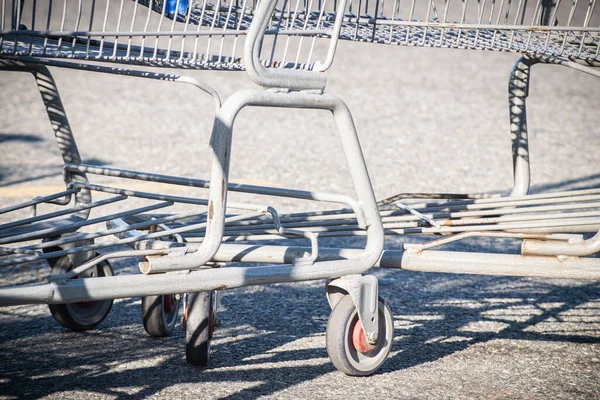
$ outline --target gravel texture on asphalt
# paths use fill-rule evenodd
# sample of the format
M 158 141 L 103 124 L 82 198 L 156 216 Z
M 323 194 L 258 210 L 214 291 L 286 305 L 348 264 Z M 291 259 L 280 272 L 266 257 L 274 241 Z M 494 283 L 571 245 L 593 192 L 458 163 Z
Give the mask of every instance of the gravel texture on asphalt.
M 141 324 L 139 299 L 116 300 L 110 315 L 96 330 L 84 333 L 69 332 L 55 323 L 45 305 L 0 308 L 0 398 L 95 399 L 148 398 L 270 398 L 575 399 L 600 399 L 600 286 L 597 282 L 415 273 L 376 269 L 382 297 L 388 300 L 394 315 L 395 338 L 390 358 L 376 375 L 366 378 L 350 378 L 334 370 L 325 350 L 325 329 L 329 312 L 322 282 L 294 283 L 245 288 L 223 292 L 220 314 L 222 326 L 216 330 L 210 367 L 202 369 L 185 364 L 183 329 L 178 326 L 168 339 L 149 338 Z M 509 192 L 512 180 L 507 91 L 507 78 L 517 55 L 441 49 L 401 48 L 341 42 L 326 90 L 344 99 L 353 113 L 377 199 L 401 192 Z M 210 99 L 195 89 L 170 83 L 58 69 L 52 69 L 85 162 L 187 176 L 208 177 L 210 164 L 206 152 L 214 110 Z M 600 79 L 558 66 L 534 66 L 528 106 L 533 192 L 592 187 L 600 185 Z M 326 111 L 250 109 L 241 112 L 235 127 L 231 180 L 341 193 L 353 193 L 334 123 Z M 61 187 L 61 162 L 44 109 L 31 77 L 20 72 L 0 73 L 0 199 L 5 205 Z M 245 73 L 182 71 L 214 86 L 225 99 L 239 89 L 254 87 Z M 0 277 L 1 285 L 43 278 L 49 271 L 44 264 L 6 269 Z M 518 244 L 504 240 L 481 239 L 448 247 L 457 250 L 518 252 Z M 267 202 L 286 212 L 310 205 L 269 198 Z M 361 240 L 325 240 L 323 246 L 359 247 Z M 118 274 L 135 269 L 131 262 L 115 263 Z M 393 238 L 385 244 L 390 249 L 414 238 Z

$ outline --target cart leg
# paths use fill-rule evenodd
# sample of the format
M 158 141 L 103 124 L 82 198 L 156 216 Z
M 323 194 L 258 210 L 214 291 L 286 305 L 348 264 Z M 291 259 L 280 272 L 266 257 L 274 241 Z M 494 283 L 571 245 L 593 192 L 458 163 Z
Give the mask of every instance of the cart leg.
M 522 196 L 527 195 L 530 188 L 530 157 L 526 105 L 526 100 L 529 94 L 531 67 L 536 64 L 541 63 L 560 65 L 567 67 L 599 77 L 600 73 L 597 67 L 582 64 L 558 57 L 547 56 L 534 58 L 527 56 L 522 56 L 515 63 L 509 77 L 509 106 L 512 149 L 514 184 L 511 196 Z
M 33 75 L 47 112 L 52 128 L 54 132 L 57 144 L 65 165 L 69 163 L 81 163 L 81 157 L 79 153 L 73 133 L 68 120 L 67 115 L 55 82 L 49 69 L 44 65 L 19 61 L 7 60 L 0 60 L 0 71 L 5 71 L 28 72 Z M 76 205 L 83 204 L 87 204 L 91 202 L 91 192 L 87 189 L 82 189 L 75 194 Z M 86 183 L 88 182 L 85 173 L 78 172 L 74 172 L 69 174 L 69 180 Z M 75 212 L 74 216 L 85 219 L 89 216 L 90 209 Z M 62 201 L 54 201 L 63 205 L 67 205 L 71 198 L 67 198 Z
M 347 277 L 333 282 L 330 287 L 345 290 L 349 295 L 339 301 L 332 312 L 328 329 L 328 348 L 334 365 L 344 373 L 352 375 L 370 375 L 383 364 L 391 348 L 393 329 L 391 313 L 384 301 L 378 301 L 377 279 L 371 276 L 360 276 L 375 264 L 383 250 L 383 227 L 358 138 L 350 112 L 341 100 L 328 94 L 299 92 L 280 92 L 260 90 L 249 90 L 236 93 L 227 100 L 218 112 L 214 123 L 211 146 L 215 155 L 212 170 L 210 192 L 222 196 L 211 200 L 209 217 L 217 228 L 216 234 L 222 235 L 225 213 L 227 188 L 234 122 L 240 110 L 248 106 L 318 109 L 326 109 L 332 113 L 336 123 L 358 200 L 357 218 L 367 233 L 367 243 L 363 252 L 355 259 L 322 262 L 304 266 L 292 266 L 287 270 L 280 267 L 273 277 L 278 281 L 295 281 Z M 208 340 L 203 340 L 211 334 L 205 329 L 210 325 L 201 322 L 212 320 L 204 313 L 200 313 L 199 320 L 192 324 L 189 314 L 185 332 L 190 332 L 186 354 L 190 363 L 203 366 L 208 360 Z M 180 267 L 192 268 L 199 259 L 192 253 L 180 256 L 177 262 Z M 340 347 L 338 338 L 348 336 L 352 338 L 350 347 Z M 154 260 L 171 264 L 175 257 L 162 257 Z M 251 276 L 243 276 L 244 284 L 250 284 Z M 208 309 L 206 298 L 199 309 Z M 262 284 L 271 280 L 266 276 L 260 279 Z M 201 338 L 200 343 L 196 343 L 195 336 Z M 209 221 L 207 236 L 211 234 Z M 221 236 L 211 238 L 220 241 Z M 200 333 L 190 330 L 200 329 Z M 251 274 L 258 278 L 259 274 Z
M 517 60 L 510 74 L 509 85 L 509 99 L 510 127 L 512 146 L 513 170 L 514 186 L 510 196 L 523 196 L 528 193 L 530 185 L 530 164 L 529 153 L 528 132 L 526 112 L 526 101 L 529 91 L 529 80 L 531 67 L 535 62 L 530 58 L 523 56 Z
M 327 297 L 332 309 L 328 322 L 326 336 L 326 344 L 328 355 L 336 368 L 347 375 L 356 376 L 364 376 L 372 374 L 382 366 L 390 352 L 393 341 L 394 328 L 391 310 L 384 300 L 378 296 L 378 286 L 377 279 L 372 276 L 351 275 L 329 282 L 327 289 Z
M 142 311 L 142 318 L 144 329 L 150 336 L 157 337 L 165 337 L 170 336 L 177 322 L 180 300 L 180 295 L 169 295 L 147 296 L 142 297 L 142 301 L 141 305 Z
M 186 359 L 188 363 L 197 366 L 205 366 L 209 363 L 210 357 L 210 347 L 215 327 L 217 302 L 216 297 L 216 291 L 189 293 L 184 312 L 186 344 Z
M 332 310 L 345 296 L 350 296 L 357 309 L 359 319 L 364 329 L 367 340 L 371 343 L 377 342 L 378 336 L 377 328 L 378 322 L 378 315 L 376 306 L 378 298 L 378 281 L 374 276 L 370 275 L 363 276 L 359 275 L 350 275 L 332 281 L 328 284 L 326 292 L 328 301 Z

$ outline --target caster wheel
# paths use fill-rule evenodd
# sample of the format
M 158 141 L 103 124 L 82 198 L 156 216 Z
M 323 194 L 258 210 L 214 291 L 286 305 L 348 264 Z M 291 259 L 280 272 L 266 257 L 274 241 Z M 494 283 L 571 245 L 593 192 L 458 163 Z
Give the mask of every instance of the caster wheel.
M 368 343 L 354 303 L 348 294 L 343 299 L 339 301 L 332 311 L 328 321 L 326 335 L 326 348 L 331 361 L 338 370 L 350 376 L 367 376 L 372 374 L 380 368 L 385 361 L 391 349 L 394 330 L 391 310 L 384 300 L 380 298 L 378 303 L 379 331 L 379 340 L 374 344 Z
M 86 331 L 94 328 L 104 320 L 110 311 L 113 303 L 112 299 L 108 300 L 90 301 L 66 304 L 50 304 L 49 307 L 51 313 L 55 320 L 63 326 L 74 331 Z M 69 256 L 64 256 L 59 258 L 49 260 L 52 269 L 51 274 L 54 275 L 65 274 L 74 268 L 73 262 Z M 102 277 L 113 276 L 113 269 L 107 261 L 103 261 L 80 275 L 81 278 Z
M 215 325 L 216 303 L 216 291 L 209 292 L 189 293 L 184 317 L 185 321 L 186 341 L 186 359 L 188 363 L 198 366 L 204 366 L 208 364 L 210 355 L 210 344 L 213 334 Z
M 162 296 L 147 296 L 142 298 L 142 316 L 144 328 L 147 333 L 154 337 L 165 337 L 170 335 L 176 325 L 180 301 L 179 297 L 175 295 L 164 295 Z

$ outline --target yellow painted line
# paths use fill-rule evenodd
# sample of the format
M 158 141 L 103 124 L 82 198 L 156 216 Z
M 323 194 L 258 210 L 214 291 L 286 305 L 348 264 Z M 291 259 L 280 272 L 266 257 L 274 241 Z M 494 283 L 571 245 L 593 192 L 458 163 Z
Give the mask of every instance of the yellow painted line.
M 47 196 L 65 190 L 65 186 L 57 185 L 14 185 L 16 186 L 0 187 L 0 198 L 29 198 L 39 196 Z M 192 190 L 203 190 L 184 186 L 170 185 L 151 182 L 146 182 L 139 181 L 135 182 L 129 182 L 125 185 L 118 185 L 117 182 L 111 183 L 102 183 L 103 185 L 138 191 L 155 192 L 157 191 L 166 194 L 173 194 L 188 193 Z M 261 180 L 251 180 L 239 179 L 231 183 L 234 184 L 244 184 L 262 186 L 281 187 L 279 183 Z

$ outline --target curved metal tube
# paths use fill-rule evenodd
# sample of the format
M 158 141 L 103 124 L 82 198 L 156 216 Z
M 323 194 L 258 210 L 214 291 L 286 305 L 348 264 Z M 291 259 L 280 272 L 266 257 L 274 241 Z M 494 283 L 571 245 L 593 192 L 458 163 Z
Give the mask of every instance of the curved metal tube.
M 518 59 L 512 68 L 509 79 L 509 99 L 510 127 L 512 146 L 513 167 L 514 185 L 510 196 L 526 196 L 530 187 L 530 158 L 526 106 L 526 100 L 529 94 L 531 67 L 536 64 L 540 63 L 560 65 L 568 67 L 600 78 L 600 72 L 598 63 L 590 62 L 590 65 L 584 65 L 579 62 L 550 55 L 540 55 L 535 57 L 529 56 L 523 56 Z
M 576 243 L 560 241 L 546 240 L 547 241 L 529 239 L 522 242 L 522 255 L 553 256 L 557 256 L 561 255 L 566 256 L 574 256 L 578 257 L 583 256 L 588 256 L 600 252 L 600 231 L 596 235 L 586 240 Z
M 360 260 L 334 261 L 328 266 L 318 263 L 315 271 L 305 270 L 311 277 L 306 279 L 325 279 L 344 275 L 364 273 L 374 265 L 379 258 L 383 249 L 384 241 L 383 227 L 360 145 L 350 112 L 344 102 L 335 96 L 328 94 L 321 95 L 298 92 L 283 93 L 260 90 L 248 90 L 239 92 L 227 100 L 217 114 L 213 128 L 211 144 L 214 153 L 209 196 L 209 212 L 205 239 L 199 249 L 193 253 L 163 257 L 146 257 L 145 262 L 155 266 L 159 269 L 181 270 L 198 268 L 208 262 L 216 254 L 223 236 L 231 147 L 233 125 L 237 115 L 245 106 L 253 106 L 322 109 L 331 111 L 336 122 L 358 199 L 362 207 L 367 229 L 367 243 Z
M 530 164 L 529 153 L 528 130 L 526 112 L 526 99 L 529 93 L 529 84 L 530 68 L 535 63 L 530 57 L 521 56 L 514 65 L 510 74 L 508 91 L 509 95 L 510 128 L 512 147 L 513 171 L 514 185 L 510 196 L 523 196 L 528 193 L 530 186 Z
M 244 50 L 244 61 L 247 73 L 256 84 L 265 87 L 280 88 L 284 88 L 292 90 L 316 90 L 323 91 L 326 84 L 326 76 L 317 72 L 308 71 L 286 70 L 275 68 L 266 68 L 262 66 L 260 59 L 260 51 L 266 29 L 277 2 L 277 0 L 263 0 L 258 6 L 255 12 L 252 23 L 248 32 Z
M 137 70 L 115 67 L 110 67 L 94 64 L 87 64 L 68 61 L 63 61 L 48 59 L 24 58 L 21 59 L 34 63 L 57 67 L 104 73 L 150 79 L 187 84 L 194 86 L 212 97 L 216 111 L 221 107 L 221 98 L 217 91 L 209 85 L 199 80 L 186 76 L 175 74 L 170 74 Z

